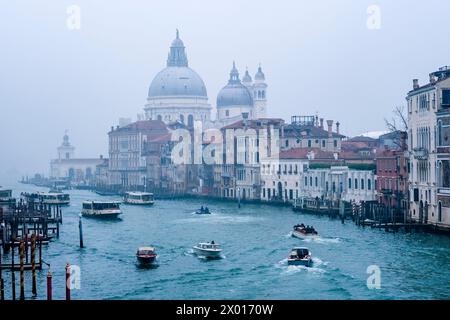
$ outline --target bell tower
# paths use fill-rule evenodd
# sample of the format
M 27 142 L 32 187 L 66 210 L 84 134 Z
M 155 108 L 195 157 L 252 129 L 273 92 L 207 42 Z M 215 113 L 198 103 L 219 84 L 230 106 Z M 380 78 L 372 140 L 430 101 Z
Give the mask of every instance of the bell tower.
M 255 118 L 267 118 L 267 85 L 265 81 L 265 76 L 263 72 L 260 64 L 254 78 L 255 80 L 253 86 L 253 96 L 255 112 Z
M 67 159 L 71 159 L 74 157 L 74 153 L 75 147 L 72 146 L 69 141 L 69 137 L 66 130 L 65 134 L 63 137 L 63 141 L 61 145 L 57 148 L 58 155 L 58 159 L 61 160 Z

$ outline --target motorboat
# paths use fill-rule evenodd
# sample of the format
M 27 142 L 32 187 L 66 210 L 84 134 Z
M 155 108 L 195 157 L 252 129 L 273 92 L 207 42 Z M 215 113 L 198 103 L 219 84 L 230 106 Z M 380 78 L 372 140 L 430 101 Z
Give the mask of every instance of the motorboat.
M 153 205 L 154 203 L 154 197 L 153 193 L 143 192 L 126 192 L 124 196 L 124 203 L 128 204 L 137 205 Z
M 304 239 L 308 239 L 315 238 L 319 237 L 318 232 L 311 226 L 305 226 L 303 223 L 299 225 L 295 225 L 292 232 L 292 236 L 297 238 Z
M 142 264 L 150 264 L 154 263 L 157 257 L 156 251 L 154 247 L 142 247 L 138 248 L 136 255 L 138 262 Z
M 297 247 L 292 249 L 290 255 L 289 253 L 288 261 L 288 265 L 306 266 L 309 267 L 312 265 L 312 260 L 311 253 L 308 248 L 302 247 Z
M 220 258 L 221 252 L 222 250 L 219 244 L 218 244 L 213 241 L 209 242 L 203 242 L 199 243 L 195 246 L 193 248 L 195 254 L 201 256 L 212 259 Z
M 194 213 L 199 214 L 211 214 L 211 213 L 208 208 L 209 207 L 203 207 L 203 206 Z
M 115 218 L 122 213 L 120 207 L 120 202 L 116 201 L 84 201 L 82 204 L 82 215 L 86 217 L 112 218 Z

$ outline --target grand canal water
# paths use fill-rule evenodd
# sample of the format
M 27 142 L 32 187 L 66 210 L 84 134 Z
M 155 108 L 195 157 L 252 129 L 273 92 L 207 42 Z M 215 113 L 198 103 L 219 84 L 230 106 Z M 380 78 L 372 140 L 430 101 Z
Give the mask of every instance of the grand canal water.
M 88 191 L 71 190 L 71 205 L 63 209 L 64 220 L 59 238 L 43 249 L 44 260 L 50 264 L 53 275 L 54 299 L 64 299 L 64 269 L 67 262 L 81 267 L 81 288 L 72 292 L 72 299 L 450 299 L 450 237 L 417 233 L 387 233 L 381 230 L 362 229 L 349 222 L 343 225 L 336 220 L 293 212 L 289 209 L 263 205 L 245 204 L 239 210 L 236 203 L 208 202 L 212 215 L 198 216 L 192 212 L 203 204 L 200 200 L 160 200 L 152 207 L 122 206 L 124 214 L 118 221 L 102 221 L 83 218 L 84 249 L 79 249 L 78 222 L 82 200 L 105 198 Z M 191 248 L 196 242 L 215 240 L 223 245 L 224 259 L 208 261 L 193 256 Z M 287 266 L 286 257 L 293 246 L 308 246 L 314 257 L 313 268 Z M 138 246 L 155 245 L 159 254 L 158 268 L 142 269 L 136 263 L 134 254 Z M 290 237 L 291 226 L 301 222 L 314 225 L 321 235 L 318 240 L 304 241 Z M 381 269 L 381 290 L 370 290 L 367 286 L 367 267 L 375 264 Z M 38 299 L 46 299 L 45 283 L 47 267 L 38 273 Z M 35 187 L 19 184 L 14 187 L 16 197 L 21 191 L 40 190 Z M 10 298 L 11 286 L 10 273 L 5 272 L 6 294 Z M 27 296 L 31 291 L 31 280 L 28 272 L 25 280 Z

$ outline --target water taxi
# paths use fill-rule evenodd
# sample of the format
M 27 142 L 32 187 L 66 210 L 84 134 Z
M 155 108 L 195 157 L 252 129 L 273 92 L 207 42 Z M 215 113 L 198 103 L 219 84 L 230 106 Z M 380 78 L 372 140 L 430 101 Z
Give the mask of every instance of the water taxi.
M 124 196 L 124 203 L 128 204 L 139 205 L 153 205 L 154 203 L 154 197 L 153 193 L 141 192 L 126 192 Z
M 290 254 L 288 258 L 288 265 L 298 265 L 310 267 L 312 264 L 312 260 L 311 253 L 308 248 L 302 247 L 297 247 L 292 249 Z
M 319 236 L 317 231 L 311 226 L 305 226 L 303 223 L 299 225 L 295 225 L 292 232 L 292 236 L 297 238 L 304 239 L 318 238 Z
M 70 202 L 70 196 L 69 194 L 54 190 L 52 190 L 48 192 L 24 193 L 20 194 L 25 198 L 28 203 L 41 203 L 51 205 L 68 205 Z
M 142 264 L 151 264 L 154 262 L 155 262 L 157 256 L 156 251 L 154 247 L 141 247 L 139 248 L 138 249 L 136 255 L 138 262 Z
M 116 201 L 84 201 L 82 204 L 82 215 L 86 217 L 112 218 L 115 218 L 122 213 L 120 207 L 120 202 Z
M 212 259 L 219 258 L 222 250 L 219 244 L 218 244 L 213 241 L 209 242 L 203 243 L 200 243 L 193 247 L 194 253 L 200 256 L 204 256 L 204 257 Z

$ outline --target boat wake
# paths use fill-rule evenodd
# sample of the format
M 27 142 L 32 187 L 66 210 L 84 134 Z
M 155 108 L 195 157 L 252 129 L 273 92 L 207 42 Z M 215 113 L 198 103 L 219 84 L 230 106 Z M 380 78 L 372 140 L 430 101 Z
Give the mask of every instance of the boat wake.
M 214 224 L 218 223 L 223 224 L 233 224 L 248 223 L 262 221 L 265 219 L 249 216 L 239 216 L 212 214 L 207 214 L 203 215 L 194 213 L 194 215 L 199 217 L 195 217 L 190 218 L 180 219 L 175 222 L 180 223 L 201 223 Z
M 339 238 L 326 238 L 318 237 L 316 238 L 311 238 L 303 239 L 304 242 L 312 242 L 325 244 L 340 243 L 341 241 L 341 239 Z
M 279 269 L 281 269 L 281 274 L 287 275 L 294 274 L 300 272 L 306 272 L 316 274 L 322 274 L 326 272 L 324 269 L 320 268 L 321 265 L 327 265 L 322 260 L 316 257 L 312 257 L 313 262 L 312 267 L 310 267 L 299 265 L 288 265 L 287 258 L 284 259 L 276 263 L 275 267 Z

